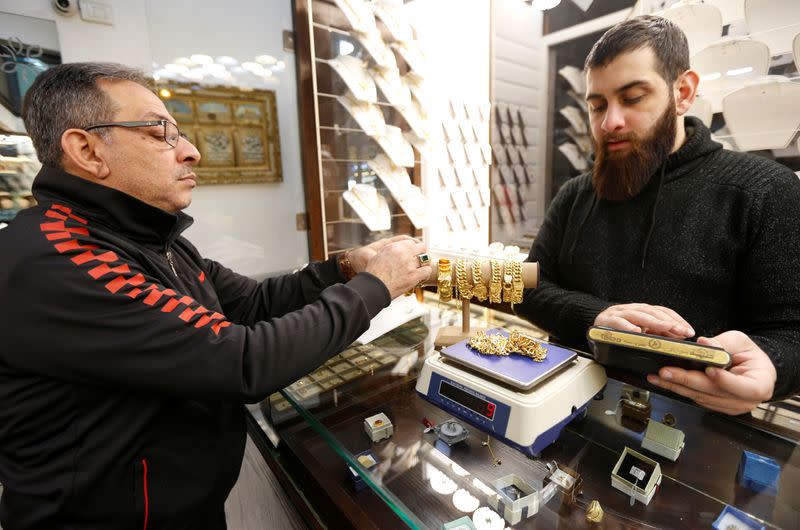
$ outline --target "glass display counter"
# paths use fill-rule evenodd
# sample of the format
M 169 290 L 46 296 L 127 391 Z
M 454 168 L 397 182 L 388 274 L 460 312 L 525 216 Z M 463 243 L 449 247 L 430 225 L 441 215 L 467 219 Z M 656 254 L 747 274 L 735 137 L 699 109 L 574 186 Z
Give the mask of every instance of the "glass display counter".
M 352 346 L 312 373 L 250 410 L 262 428 L 250 429 L 257 437 L 270 423 L 281 439 L 281 465 L 327 526 L 341 528 L 457 528 L 445 525 L 465 517 L 477 528 L 723 528 L 800 528 L 800 505 L 792 492 L 800 477 L 796 452 L 800 422 L 793 402 L 767 405 L 750 415 L 732 418 L 702 409 L 692 404 L 646 390 L 646 381 L 609 370 L 607 387 L 590 402 L 585 416 L 566 425 L 557 440 L 533 459 L 456 417 L 468 434 L 450 445 L 439 441 L 453 415 L 421 398 L 414 386 L 426 358 L 434 353 L 434 340 L 438 327 L 459 323 L 461 312 L 456 304 L 442 304 L 426 298 L 429 314 L 408 322 L 369 344 Z M 518 329 L 539 339 L 544 335 L 526 322 L 504 313 L 473 306 L 472 325 Z M 647 473 L 644 480 L 625 480 L 626 465 L 634 476 Z M 602 512 L 599 522 L 587 520 L 587 511 L 597 517 L 597 502 Z M 619 487 L 612 488 L 612 471 Z

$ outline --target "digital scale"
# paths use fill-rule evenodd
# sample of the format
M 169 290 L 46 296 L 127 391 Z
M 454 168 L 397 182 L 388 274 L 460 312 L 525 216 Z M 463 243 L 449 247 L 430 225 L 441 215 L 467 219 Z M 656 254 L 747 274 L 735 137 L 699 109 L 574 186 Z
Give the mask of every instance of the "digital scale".
M 427 359 L 417 380 L 416 391 L 425 399 L 476 427 L 500 439 L 524 453 L 537 457 L 542 450 L 556 440 L 566 424 L 585 413 L 588 404 L 605 386 L 607 380 L 604 368 L 593 361 L 579 356 L 574 351 L 543 342 L 548 354 L 541 364 L 521 355 L 497 356 L 480 354 L 470 348 L 465 340 L 446 348 Z M 487 330 L 488 334 L 509 334 L 501 329 Z

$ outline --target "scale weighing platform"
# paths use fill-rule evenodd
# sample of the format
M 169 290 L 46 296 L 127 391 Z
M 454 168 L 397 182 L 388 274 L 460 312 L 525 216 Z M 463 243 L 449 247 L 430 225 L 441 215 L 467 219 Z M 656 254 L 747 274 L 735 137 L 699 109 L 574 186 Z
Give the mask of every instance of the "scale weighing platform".
M 607 379 L 605 369 L 594 361 L 578 356 L 574 351 L 541 341 L 548 355 L 541 364 L 519 354 L 504 356 L 483 355 L 471 349 L 464 340 L 436 353 L 427 359 L 417 380 L 416 390 L 423 398 L 527 454 L 537 457 L 542 450 L 556 440 L 566 424 L 584 413 L 592 398 L 605 387 Z M 508 336 L 507 332 L 499 328 L 487 331 L 488 335 L 499 333 Z

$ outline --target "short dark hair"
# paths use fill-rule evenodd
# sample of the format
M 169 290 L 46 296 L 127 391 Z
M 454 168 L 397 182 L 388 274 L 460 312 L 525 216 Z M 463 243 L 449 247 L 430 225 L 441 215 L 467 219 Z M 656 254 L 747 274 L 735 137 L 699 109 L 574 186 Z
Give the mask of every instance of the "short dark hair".
M 656 69 L 664 80 L 671 85 L 682 73 L 690 68 L 690 60 L 688 44 L 685 34 L 676 24 L 662 17 L 650 15 L 644 15 L 627 20 L 608 29 L 594 45 L 586 58 L 584 69 L 606 66 L 621 54 L 647 47 L 652 49 L 656 57 Z
M 148 80 L 141 70 L 114 63 L 83 62 L 58 65 L 40 74 L 26 93 L 22 110 L 22 117 L 41 163 L 53 167 L 61 168 L 63 153 L 61 146 L 61 136 L 66 129 L 77 128 L 82 129 L 94 124 L 112 120 L 116 110 L 107 94 L 96 84 L 100 79 L 125 80 L 148 86 Z

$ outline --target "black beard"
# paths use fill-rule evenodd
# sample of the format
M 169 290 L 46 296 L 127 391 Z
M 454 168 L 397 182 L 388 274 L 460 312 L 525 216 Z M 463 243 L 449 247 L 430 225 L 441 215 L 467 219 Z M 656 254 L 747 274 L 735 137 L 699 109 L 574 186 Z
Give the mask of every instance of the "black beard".
M 670 97 L 668 106 L 656 123 L 650 136 L 640 140 L 633 132 L 625 135 L 605 135 L 600 144 L 593 138 L 594 149 L 596 157 L 593 168 L 592 181 L 596 192 L 599 198 L 618 202 L 628 200 L 638 195 L 647 184 L 655 172 L 665 161 L 671 152 L 675 142 L 676 132 L 676 109 L 674 101 Z M 609 152 L 606 142 L 609 136 L 615 140 L 626 140 L 630 142 L 629 150 L 625 153 Z

